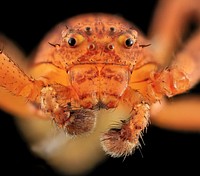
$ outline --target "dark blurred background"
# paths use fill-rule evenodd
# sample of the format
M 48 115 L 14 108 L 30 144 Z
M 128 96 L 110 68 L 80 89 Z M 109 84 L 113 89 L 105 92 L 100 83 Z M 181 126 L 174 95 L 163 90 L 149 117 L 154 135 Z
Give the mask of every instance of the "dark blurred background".
M 89 12 L 107 12 L 121 15 L 131 21 L 145 33 L 147 33 L 155 6 L 157 2 L 156 0 L 121 0 L 117 1 L 112 0 L 102 1 L 98 0 L 88 1 L 77 1 L 57 0 L 44 2 L 31 0 L 23 2 L 17 1 L 17 2 L 9 0 L 5 1 L 1 0 L 0 5 L 0 32 L 5 34 L 19 45 L 27 55 L 35 48 L 45 34 L 55 25 L 59 22 L 74 15 Z M 144 174 L 157 175 L 180 173 L 178 174 L 188 173 L 191 175 L 195 173 L 199 174 L 200 143 L 200 133 L 191 133 L 170 131 L 150 125 L 147 132 L 143 138 L 145 145 L 143 143 L 141 150 L 137 150 L 135 154 L 123 160 L 123 158 L 116 159 L 110 158 L 95 168 L 89 175 L 105 175 L 109 173 L 115 174 L 132 175 Z M 32 154 L 26 144 L 21 137 L 16 127 L 12 116 L 1 111 L 0 117 L 0 175 L 9 175 L 13 170 L 16 175 L 24 174 L 28 176 L 32 175 L 55 176 L 61 176 L 49 166 L 43 160 Z M 191 91 L 191 93 L 198 93 L 198 87 Z M 1 174 L 5 171 L 5 174 Z

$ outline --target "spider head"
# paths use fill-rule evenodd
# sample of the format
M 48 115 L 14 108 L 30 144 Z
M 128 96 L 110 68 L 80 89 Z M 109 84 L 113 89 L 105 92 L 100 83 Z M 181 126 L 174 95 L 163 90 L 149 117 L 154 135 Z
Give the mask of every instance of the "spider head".
M 78 16 L 69 20 L 66 27 L 62 32 L 62 39 L 61 44 L 58 51 L 61 57 L 65 63 L 69 66 L 85 64 L 106 64 L 119 65 L 130 66 L 130 68 L 133 68 L 141 51 L 141 48 L 137 40 L 137 31 L 133 29 L 129 23 L 122 18 L 117 16 L 102 14 L 87 14 Z

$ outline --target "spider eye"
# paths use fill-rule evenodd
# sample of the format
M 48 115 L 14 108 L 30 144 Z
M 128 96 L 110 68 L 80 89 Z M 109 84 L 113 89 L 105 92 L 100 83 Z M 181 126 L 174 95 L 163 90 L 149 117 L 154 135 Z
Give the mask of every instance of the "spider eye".
M 84 37 L 80 34 L 74 33 L 76 34 L 72 34 L 63 38 L 63 41 L 67 42 L 67 44 L 71 47 L 76 47 L 81 44 L 84 40 Z
M 126 48 L 131 48 L 136 42 L 136 38 L 134 37 L 126 36 L 128 35 L 124 34 L 120 36 L 119 36 L 118 40 L 120 41 L 118 42 Z
M 126 38 L 125 45 L 125 46 L 129 48 L 130 47 L 136 42 L 130 38 L 128 38 L 127 40 Z
M 68 39 L 68 44 L 72 47 L 74 47 L 75 46 L 77 42 L 75 38 L 72 37 Z

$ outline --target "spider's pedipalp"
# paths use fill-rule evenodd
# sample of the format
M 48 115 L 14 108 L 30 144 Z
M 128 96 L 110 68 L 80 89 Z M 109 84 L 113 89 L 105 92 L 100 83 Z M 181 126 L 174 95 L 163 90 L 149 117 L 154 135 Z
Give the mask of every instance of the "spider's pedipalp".
M 140 101 L 141 95 L 136 91 L 130 90 L 132 89 L 127 89 L 123 97 L 127 104 L 128 106 L 128 104 L 133 106 L 133 110 L 131 111 L 131 115 L 129 119 L 130 120 L 122 121 L 121 129 L 111 129 L 104 133 L 101 137 L 101 143 L 103 148 L 105 152 L 113 157 L 119 157 L 123 156 L 125 157 L 132 154 L 136 148 L 140 146 L 139 138 L 140 138 L 142 133 L 146 128 L 149 122 L 150 110 L 149 105 L 146 103 L 142 101 L 143 102 Z
M 70 112 L 70 116 L 65 123 L 64 128 L 67 134 L 72 135 L 80 135 L 88 132 L 92 132 L 96 125 L 96 115 L 94 111 L 89 109 L 79 109 L 81 110 L 77 110 Z

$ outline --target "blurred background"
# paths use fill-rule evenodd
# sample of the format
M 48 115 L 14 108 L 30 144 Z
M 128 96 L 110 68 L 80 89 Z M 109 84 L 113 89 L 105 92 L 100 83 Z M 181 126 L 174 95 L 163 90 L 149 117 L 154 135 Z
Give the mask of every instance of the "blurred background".
M 42 38 L 54 25 L 63 20 L 78 14 L 89 12 L 106 12 L 121 15 L 131 21 L 145 33 L 147 33 L 157 1 L 155 0 L 122 0 L 116 1 L 112 0 L 102 1 L 98 0 L 88 1 L 77 1 L 59 0 L 46 2 L 31 0 L 23 2 L 17 1 L 17 2 L 9 0 L 5 1 L 1 0 L 0 5 L 0 32 L 6 35 L 18 44 L 24 51 L 28 55 L 39 43 Z M 146 133 L 143 138 L 145 144 L 142 144 L 141 150 L 136 150 L 135 154 L 126 158 L 124 161 L 122 157 L 118 159 L 109 158 L 104 162 L 100 163 L 89 175 L 105 175 L 109 173 L 116 174 L 130 175 L 147 174 L 162 175 L 163 173 L 168 174 L 172 174 L 176 172 L 180 174 L 185 173 L 199 173 L 200 143 L 200 133 L 192 133 L 171 131 L 150 125 Z M 14 118 L 8 114 L 0 110 L 0 173 L 5 171 L 5 175 L 9 175 L 12 171 L 16 175 L 21 174 L 25 174 L 29 176 L 35 175 L 52 176 L 62 176 L 54 170 L 43 160 L 32 154 L 26 143 L 20 135 L 18 130 L 15 125 Z M 199 85 L 190 92 L 193 93 L 198 93 Z

